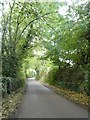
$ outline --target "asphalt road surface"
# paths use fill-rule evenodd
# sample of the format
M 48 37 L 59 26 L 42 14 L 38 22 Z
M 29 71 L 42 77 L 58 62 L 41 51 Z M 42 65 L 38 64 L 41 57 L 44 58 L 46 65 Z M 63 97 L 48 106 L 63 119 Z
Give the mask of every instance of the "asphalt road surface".
M 88 118 L 88 111 L 70 101 L 59 95 L 56 95 L 58 94 L 52 92 L 51 90 L 44 86 L 40 83 L 34 79 L 30 79 L 30 77 L 27 81 L 27 89 L 24 95 L 23 96 L 20 106 L 18 110 L 17 118 Z

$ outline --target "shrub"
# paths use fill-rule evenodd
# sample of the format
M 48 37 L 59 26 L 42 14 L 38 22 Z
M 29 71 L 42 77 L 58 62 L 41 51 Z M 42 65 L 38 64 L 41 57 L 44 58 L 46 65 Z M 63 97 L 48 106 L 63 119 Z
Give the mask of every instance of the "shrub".
M 85 93 L 89 95 L 89 88 L 88 84 L 89 86 L 88 80 L 84 80 L 86 81 L 83 81 L 81 85 L 78 87 L 80 88 L 78 88 L 81 93 Z
M 89 95 L 89 84 L 88 80 L 85 80 L 85 71 L 79 66 L 72 66 L 74 67 L 69 67 L 65 68 L 67 67 L 63 68 L 65 67 L 58 69 L 57 67 L 53 67 L 49 72 L 45 79 L 45 81 L 49 83 L 49 84 L 61 86 L 61 87 L 66 88 L 72 90 L 76 92 L 84 93 L 88 95 Z
M 58 69 L 56 68 L 58 67 L 53 67 L 48 73 L 46 77 L 45 81 L 52 85 L 57 83 L 57 74 L 56 74 Z
M 1 77 L 0 79 L 2 83 L 2 97 L 4 97 L 8 94 L 12 94 L 12 92 L 16 91 L 21 87 L 23 86 L 23 81 L 22 80 L 18 80 L 10 77 Z

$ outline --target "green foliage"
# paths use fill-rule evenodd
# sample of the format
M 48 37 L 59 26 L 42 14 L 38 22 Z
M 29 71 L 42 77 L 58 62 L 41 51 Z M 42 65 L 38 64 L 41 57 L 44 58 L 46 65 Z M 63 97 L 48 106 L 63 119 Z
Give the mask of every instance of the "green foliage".
M 44 79 L 45 79 L 45 82 L 47 82 L 52 85 L 59 86 L 63 87 L 61 88 L 66 88 L 76 92 L 84 93 L 88 95 L 89 95 L 88 80 L 85 80 L 85 74 L 83 70 L 84 69 L 79 68 L 81 67 L 73 66 L 75 67 L 70 67 L 58 69 L 57 67 L 53 68 L 49 71 L 47 75 Z
M 83 64 L 87 64 L 88 62 L 88 53 L 89 43 L 86 37 L 86 34 L 88 30 L 89 21 L 88 16 L 89 12 L 88 11 L 89 7 L 85 7 L 89 5 L 88 1 L 86 4 L 82 6 L 83 5 L 74 5 L 70 6 L 70 8 L 66 16 L 62 16 L 60 15 L 56 20 L 56 16 L 53 17 L 55 17 L 54 21 L 57 23 L 52 22 L 52 24 L 56 25 L 57 30 L 54 30 L 54 34 L 52 30 L 50 31 L 51 35 L 51 39 L 46 41 L 45 42 L 45 46 L 47 49 L 46 58 L 48 58 L 48 57 L 57 65 L 59 65 L 61 61 L 62 59 L 64 63 L 66 60 L 72 61 L 73 64 L 78 64 L 83 66 Z M 84 17 L 81 17 L 82 16 Z M 60 59 L 61 57 L 61 60 Z
M 57 71 L 57 67 L 53 67 L 48 73 L 45 79 L 45 82 L 50 83 L 48 84 L 55 85 L 57 82 L 57 75 L 56 77 Z
M 79 91 L 83 93 L 86 93 L 88 95 L 90 95 L 89 91 L 90 93 L 89 88 L 89 84 L 88 80 L 84 80 L 86 81 L 83 81 L 81 85 L 79 87 Z
M 14 92 L 18 90 L 18 88 L 23 87 L 24 84 L 23 84 L 22 80 L 18 80 L 14 78 L 8 77 L 3 77 L 1 78 L 0 78 L 2 82 L 2 97 L 7 97 L 8 94 L 12 94 Z
M 79 90 L 84 92 L 84 87 L 87 92 L 87 90 L 88 90 L 86 86 L 87 86 L 85 75 L 85 71 L 89 71 L 90 61 L 90 44 L 89 37 L 90 39 L 89 18 L 89 2 L 87 2 L 83 5 L 78 5 L 78 2 L 69 6 L 66 2 L 57 3 L 53 2 L 44 3 L 32 2 L 12 1 L 10 3 L 7 11 L 5 11 L 5 7 L 3 3 L 2 6 L 2 59 L 2 76 L 6 77 L 6 81 L 4 80 L 5 83 L 7 81 L 11 84 L 12 82 L 13 84 L 13 78 L 16 82 L 16 84 L 21 84 L 21 86 L 25 83 L 25 79 L 28 75 L 29 77 L 29 72 L 27 73 L 30 69 L 34 70 L 36 73 L 38 79 L 42 77 L 44 78 L 46 72 L 47 81 L 51 84 L 58 84 L 63 86 L 74 90 L 74 91 L 78 91 Z M 64 7 L 68 8 L 66 14 L 64 15 L 60 12 L 59 8 L 63 8 Z M 54 68 L 48 73 L 47 77 L 47 72 L 50 68 Z M 79 84 L 82 84 L 80 88 Z M 84 86 L 84 81 L 86 85 Z M 54 67 L 57 66 L 57 68 Z M 20 87 L 19 85 L 18 88 Z

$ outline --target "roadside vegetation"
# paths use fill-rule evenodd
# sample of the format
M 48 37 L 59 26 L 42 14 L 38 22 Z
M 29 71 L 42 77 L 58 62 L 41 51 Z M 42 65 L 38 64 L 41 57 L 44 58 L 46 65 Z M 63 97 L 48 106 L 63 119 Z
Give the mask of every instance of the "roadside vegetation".
M 70 98 L 73 94 L 75 99 L 79 98 L 81 102 L 87 105 L 89 104 L 88 101 L 90 93 L 89 78 L 90 80 L 90 14 L 89 16 L 90 3 L 88 0 L 82 1 L 84 0 L 73 0 L 71 4 L 67 1 L 55 2 L 25 2 L 12 0 L 10 1 L 0 2 L 1 12 L 0 14 L 1 18 L 0 20 L 2 28 L 2 32 L 0 37 L 2 38 L 2 52 L 1 50 L 2 56 L 2 74 L 0 78 L 2 83 L 2 102 L 5 103 L 3 109 L 3 113 L 5 113 L 8 102 L 7 103 L 3 102 L 13 96 L 13 93 L 16 93 L 16 99 L 18 99 L 17 95 L 21 95 L 20 91 L 24 91 L 27 77 L 36 77 L 36 79 L 47 83 L 58 88 L 55 89 L 59 89 L 59 92 L 65 94 Z M 14 104 L 15 97 L 10 101 Z M 14 107 L 10 109 L 16 109 Z M 8 110 L 7 108 L 6 117 Z

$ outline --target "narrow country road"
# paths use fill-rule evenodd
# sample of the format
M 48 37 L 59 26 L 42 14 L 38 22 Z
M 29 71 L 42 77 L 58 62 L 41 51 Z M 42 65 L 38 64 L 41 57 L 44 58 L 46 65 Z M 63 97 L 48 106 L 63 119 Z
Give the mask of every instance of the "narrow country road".
M 85 110 L 79 106 L 64 98 L 54 93 L 50 90 L 44 86 L 34 79 L 30 79 L 30 77 L 27 81 L 27 90 L 24 95 L 21 102 L 20 107 L 18 109 L 17 118 L 88 118 L 88 111 Z

